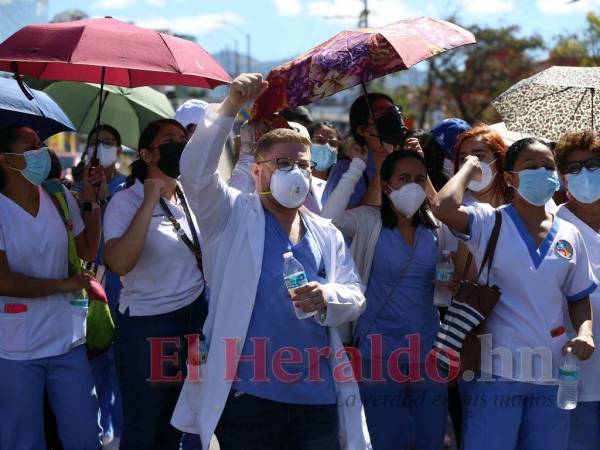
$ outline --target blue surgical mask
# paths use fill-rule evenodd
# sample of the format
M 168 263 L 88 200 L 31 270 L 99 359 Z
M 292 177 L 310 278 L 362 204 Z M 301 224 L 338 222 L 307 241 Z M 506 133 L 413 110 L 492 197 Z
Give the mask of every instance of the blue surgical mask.
M 311 148 L 311 158 L 316 164 L 316 170 L 321 171 L 325 171 L 331 168 L 336 161 L 337 155 L 334 149 L 327 144 L 313 144 Z
M 36 150 L 30 150 L 20 154 L 12 154 L 22 156 L 25 158 L 26 165 L 24 169 L 21 170 L 17 169 L 13 169 L 20 171 L 23 176 L 32 184 L 38 186 L 42 184 L 42 182 L 46 180 L 51 168 L 51 160 L 47 147 L 42 147 Z
M 584 167 L 579 174 L 567 174 L 566 178 L 568 182 L 568 189 L 572 196 L 580 203 L 589 204 L 593 203 L 600 199 L 600 170 L 591 171 Z
M 555 192 L 559 190 L 560 186 L 559 178 L 555 171 L 540 168 L 538 169 L 531 169 L 523 170 L 518 172 L 519 178 L 519 183 L 518 192 L 527 202 L 535 206 L 543 206 L 551 199 Z

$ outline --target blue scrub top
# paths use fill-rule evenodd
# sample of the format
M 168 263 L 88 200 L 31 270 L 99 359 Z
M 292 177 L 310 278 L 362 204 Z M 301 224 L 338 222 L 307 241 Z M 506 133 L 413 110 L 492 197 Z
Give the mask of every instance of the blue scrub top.
M 254 362 L 240 361 L 237 375 L 240 380 L 233 384 L 234 389 L 259 397 L 280 402 L 298 404 L 334 404 L 337 400 L 330 366 L 327 358 L 321 356 L 310 373 L 308 353 L 304 349 L 313 348 L 324 348 L 329 346 L 327 328 L 320 325 L 312 318 L 300 320 L 296 317 L 293 305 L 284 282 L 283 273 L 283 254 L 288 251 L 292 251 L 296 259 L 302 263 L 309 281 L 326 282 L 322 256 L 313 234 L 304 221 L 305 235 L 298 244 L 293 245 L 275 218 L 265 210 L 265 240 L 261 274 L 258 286 L 255 303 L 241 356 L 255 355 L 255 350 L 252 338 L 268 338 L 266 356 L 266 372 L 269 382 L 254 382 L 250 381 L 254 374 Z M 285 363 L 282 367 L 289 374 L 302 374 L 298 382 L 283 382 L 274 374 L 272 361 L 275 353 L 283 347 L 292 347 L 299 350 L 302 357 L 302 363 Z M 311 373 L 315 375 L 317 368 L 321 381 L 307 380 Z M 289 353 L 285 352 L 283 357 L 288 359 Z
M 359 348 L 364 358 L 372 359 L 370 339 L 362 338 L 367 334 L 383 334 L 383 356 L 388 357 L 396 348 L 406 348 L 408 344 L 407 335 L 420 334 L 420 362 L 424 362 L 427 354 L 431 349 L 440 324 L 437 309 L 433 304 L 433 283 L 438 255 L 437 237 L 434 231 L 419 225 L 413 243 L 414 255 L 408 269 L 404 270 L 408 263 L 411 251 L 397 228 L 382 227 L 376 246 L 366 294 L 367 305 L 366 310 L 359 318 L 355 332 L 355 337 L 360 337 Z M 409 360 L 402 359 L 405 364 Z
M 367 191 L 368 185 L 375 175 L 375 163 L 371 152 L 369 150 L 367 165 L 363 175 L 357 183 L 354 191 L 349 201 L 347 208 L 352 208 L 360 206 L 361 202 Z M 322 203 L 325 204 L 327 200 L 339 182 L 344 173 L 349 169 L 351 161 L 347 159 L 340 159 L 333 167 L 329 175 L 325 189 L 322 198 Z

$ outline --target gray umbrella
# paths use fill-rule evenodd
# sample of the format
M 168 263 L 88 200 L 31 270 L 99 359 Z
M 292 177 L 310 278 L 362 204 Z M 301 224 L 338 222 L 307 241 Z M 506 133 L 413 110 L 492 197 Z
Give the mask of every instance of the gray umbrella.
M 495 99 L 492 104 L 500 114 L 509 131 L 526 133 L 556 142 L 564 132 L 588 129 L 598 130 L 600 119 L 600 100 L 595 91 L 600 88 L 600 67 L 568 67 L 554 66 L 514 85 Z

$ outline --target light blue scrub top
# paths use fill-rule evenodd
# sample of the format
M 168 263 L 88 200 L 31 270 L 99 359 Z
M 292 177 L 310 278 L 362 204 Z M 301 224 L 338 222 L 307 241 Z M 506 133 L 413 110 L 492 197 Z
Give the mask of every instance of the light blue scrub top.
M 329 346 L 328 331 L 312 318 L 300 320 L 296 317 L 293 305 L 284 282 L 283 273 L 283 253 L 292 251 L 296 259 L 302 263 L 309 281 L 326 283 L 322 256 L 313 234 L 304 221 L 305 235 L 298 244 L 293 245 L 275 218 L 265 210 L 265 240 L 261 274 L 258 286 L 255 303 L 242 353 L 242 356 L 255 355 L 255 346 L 251 338 L 268 337 L 266 356 L 266 372 L 269 382 L 252 382 L 254 371 L 254 362 L 240 361 L 237 375 L 240 381 L 235 381 L 232 388 L 258 397 L 280 402 L 296 404 L 336 404 L 336 394 L 330 366 L 326 357 L 320 357 L 310 372 L 307 348 L 324 348 Z M 274 374 L 272 361 L 275 353 L 283 347 L 293 347 L 299 350 L 303 361 L 299 363 L 284 363 L 283 368 L 289 374 L 301 374 L 300 380 L 293 382 L 284 382 Z M 312 374 L 316 374 L 318 369 L 321 381 L 314 381 L 308 378 Z M 283 358 L 291 356 L 287 351 Z
M 438 246 L 436 232 L 419 225 L 416 231 L 412 250 L 405 242 L 398 229 L 382 227 L 376 246 L 366 294 L 367 305 L 366 310 L 359 318 L 354 336 L 359 338 L 359 349 L 364 359 L 371 359 L 371 340 L 364 338 L 366 333 L 383 335 L 383 356 L 387 358 L 395 349 L 408 347 L 407 335 L 420 334 L 420 362 L 424 362 L 427 355 L 431 349 L 439 326 L 439 318 L 437 309 L 433 304 L 433 283 L 438 256 Z M 414 248 L 414 254 L 409 264 L 410 255 Z M 402 362 L 409 362 L 403 357 Z

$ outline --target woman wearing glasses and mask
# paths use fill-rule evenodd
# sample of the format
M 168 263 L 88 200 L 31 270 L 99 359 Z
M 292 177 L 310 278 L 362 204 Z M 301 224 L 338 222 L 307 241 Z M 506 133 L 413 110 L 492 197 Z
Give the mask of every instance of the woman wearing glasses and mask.
M 311 159 L 317 164 L 313 173 L 313 183 L 317 179 L 326 182 L 332 167 L 336 164 L 338 156 L 338 151 L 341 146 L 341 134 L 333 124 L 326 121 L 313 123 L 308 129 L 312 143 L 311 150 Z M 325 183 L 322 184 L 324 190 Z
M 104 218 L 106 247 L 105 262 L 110 269 L 121 276 L 123 285 L 117 314 L 115 338 L 115 361 L 122 394 L 123 414 L 122 449 L 141 448 L 179 449 L 181 433 L 170 425 L 170 419 L 186 373 L 185 365 L 187 350 L 185 336 L 200 333 L 207 311 L 201 262 L 199 235 L 195 219 L 177 181 L 180 174 L 179 162 L 187 141 L 185 129 L 177 121 L 165 119 L 151 123 L 140 136 L 139 149 L 140 159 L 133 163 L 132 173 L 127 182 L 128 187 L 115 195 L 109 204 Z M 161 358 L 178 358 L 179 364 L 161 363 Z
M 482 178 L 481 161 L 475 156 L 468 156 L 460 170 L 439 193 L 433 203 L 433 213 L 465 241 L 478 267 L 482 264 L 488 243 L 499 214 L 501 219 L 498 243 L 490 272 L 484 270 L 478 282 L 499 288 L 501 297 L 486 321 L 486 336 L 482 344 L 480 372 L 469 390 L 470 396 L 464 428 L 463 446 L 464 450 L 487 449 L 567 449 L 569 413 L 556 406 L 558 368 L 567 349 L 584 361 L 593 354 L 592 317 L 589 296 L 596 288 L 597 284 L 582 235 L 575 226 L 546 211 L 545 205 L 559 187 L 554 157 L 547 145 L 537 139 L 522 139 L 508 147 L 504 164 L 504 179 L 514 192 L 514 199 L 510 204 L 497 208 L 481 203 L 463 206 L 464 192 L 471 181 Z M 564 331 L 568 319 L 577 333 L 570 341 Z
M 80 295 L 81 290 L 90 287 L 90 278 L 85 275 L 69 276 L 69 244 L 65 223 L 53 201 L 42 186 L 50 171 L 51 163 L 49 153 L 34 130 L 18 125 L 0 130 L 0 375 L 0 449 L 45 449 L 43 410 L 44 390 L 55 414 L 59 436 L 65 448 L 100 449 L 101 429 L 98 424 L 97 403 L 85 348 L 85 323 L 88 304 Z M 88 261 L 95 259 L 101 232 L 101 220 L 98 200 L 93 185 L 104 185 L 102 171 L 87 171 L 82 198 L 94 206 L 81 214 L 77 203 L 68 190 L 64 191 L 64 200 L 68 206 L 71 219 L 69 226 L 74 237 L 77 256 Z
M 558 169 L 568 192 L 569 201 L 558 208 L 557 216 L 575 225 L 580 232 L 585 243 L 595 275 L 600 278 L 600 133 L 589 131 L 566 133 L 560 140 L 556 148 L 556 156 Z M 580 371 L 578 405 L 571 413 L 568 449 L 573 450 L 598 449 L 600 445 L 600 355 L 596 351 L 589 360 L 581 362 Z M 600 335 L 600 294 L 596 291 L 590 295 L 594 319 L 593 331 L 596 336 Z

